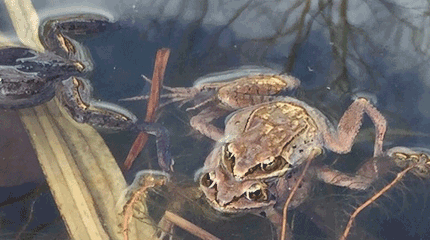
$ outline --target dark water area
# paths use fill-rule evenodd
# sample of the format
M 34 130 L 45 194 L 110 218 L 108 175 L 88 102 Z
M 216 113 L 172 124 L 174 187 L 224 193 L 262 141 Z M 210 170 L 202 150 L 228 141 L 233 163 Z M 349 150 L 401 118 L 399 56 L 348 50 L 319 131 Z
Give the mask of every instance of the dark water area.
M 230 1 L 123 1 L 115 2 L 84 1 L 71 4 L 61 1 L 37 1 L 33 3 L 42 21 L 78 12 L 101 14 L 110 19 L 114 27 L 107 31 L 92 35 L 75 37 L 90 53 L 95 69 L 87 74 L 94 89 L 93 98 L 117 104 L 131 111 L 141 120 L 146 116 L 146 101 L 124 102 L 121 99 L 149 93 L 150 86 L 140 75 L 151 78 L 156 51 L 164 46 L 171 49 L 163 84 L 172 87 L 191 87 L 196 79 L 206 74 L 251 65 L 270 67 L 292 75 L 301 80 L 301 87 L 296 93 L 296 97 L 319 109 L 336 123 L 355 96 L 367 96 L 387 119 L 388 127 L 384 149 L 399 146 L 430 148 L 430 39 L 427 13 L 429 5 L 426 1 L 415 1 L 414 5 L 400 1 Z M 13 158 L 29 160 L 24 167 L 19 165 L 8 171 L 26 172 L 31 168 L 26 177 L 15 177 L 0 168 L 0 173 L 11 178 L 0 187 L 0 239 L 14 239 L 22 226 L 29 224 L 21 239 L 62 239 L 66 231 L 53 199 L 48 190 L 33 155 L 17 156 Z M 357 219 L 350 239 L 358 239 L 366 233 L 373 239 L 430 239 L 430 208 L 429 195 L 430 179 L 407 176 L 397 187 L 361 213 Z M 393 179 L 394 173 L 390 177 L 382 179 L 367 191 L 355 191 L 320 183 L 315 184 L 312 196 L 301 207 L 289 213 L 295 239 L 330 239 L 342 233 L 348 215 L 378 189 Z M 160 109 L 157 120 L 169 130 L 171 137 L 171 153 L 175 160 L 175 172 L 189 184 L 198 187 L 193 181 L 194 173 L 200 168 L 214 143 L 191 128 L 189 121 L 195 112 L 188 111 L 173 104 Z M 182 216 L 223 239 L 275 239 L 273 227 L 267 219 L 249 214 L 240 216 L 221 216 L 199 199 L 191 203 L 200 206 L 182 210 Z M 366 116 L 362 127 L 364 131 L 350 153 L 343 155 L 328 153 L 325 162 L 341 170 L 352 172 L 373 153 L 373 124 Z M 136 133 L 100 131 L 119 165 L 123 162 L 135 137 Z M 136 173 L 143 169 L 158 169 L 154 138 L 150 137 L 147 145 L 125 177 L 130 184 Z M 0 142 L 0 160 L 12 159 L 13 151 L 22 153 L 15 148 L 8 148 L 16 133 L 5 131 L 13 127 L 5 127 Z M 4 4 L 0 3 L 1 18 L 5 23 L 0 26 L 0 31 L 9 35 L 13 30 Z M 313 218 L 321 218 L 331 235 L 315 224 Z M 188 233 L 178 229 L 178 239 L 196 239 Z M 153 212 L 161 211 L 155 203 Z M 32 208 L 32 219 L 27 220 Z

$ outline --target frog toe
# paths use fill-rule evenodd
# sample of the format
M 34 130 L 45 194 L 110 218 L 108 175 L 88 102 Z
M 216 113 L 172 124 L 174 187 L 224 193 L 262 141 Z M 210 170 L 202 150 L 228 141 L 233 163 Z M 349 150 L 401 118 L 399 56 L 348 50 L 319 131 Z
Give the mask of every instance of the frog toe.
M 422 177 L 426 177 L 426 178 L 430 177 L 430 149 L 424 148 L 417 148 L 399 147 L 395 147 L 387 150 L 387 155 L 392 158 L 395 162 L 398 167 L 405 168 L 410 166 L 415 163 L 417 165 L 410 171 L 416 175 Z

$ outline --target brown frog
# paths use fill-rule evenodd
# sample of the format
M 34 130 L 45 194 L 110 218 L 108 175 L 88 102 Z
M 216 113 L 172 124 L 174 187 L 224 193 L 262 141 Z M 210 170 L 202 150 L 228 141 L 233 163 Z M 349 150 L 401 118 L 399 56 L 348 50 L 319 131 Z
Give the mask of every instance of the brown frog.
M 16 47 L 0 48 L 0 108 L 11 109 L 26 108 L 36 106 L 50 100 L 56 96 L 62 106 L 76 122 L 90 124 L 96 127 L 113 130 L 123 130 L 144 131 L 157 137 L 158 154 L 160 166 L 166 171 L 170 171 L 173 162 L 170 157 L 169 146 L 169 140 L 167 131 L 162 125 L 139 121 L 135 115 L 123 107 L 110 103 L 93 99 L 92 95 L 93 89 L 87 77 L 94 67 L 89 51 L 80 43 L 72 38 L 74 36 L 96 34 L 109 29 L 117 29 L 117 24 L 109 21 L 106 17 L 92 14 L 79 14 L 49 20 L 44 22 L 41 27 L 41 40 L 45 48 L 44 53 L 23 47 Z
M 202 170 L 198 172 L 200 187 L 211 205 L 219 211 L 229 213 L 250 213 L 259 214 L 264 213 L 272 222 L 276 227 L 279 233 L 282 222 L 282 217 L 281 212 L 292 189 L 295 185 L 302 172 L 302 168 L 296 168 L 285 175 L 281 177 L 269 179 L 254 179 L 238 181 L 228 172 L 220 162 L 219 157 L 222 147 L 219 143 L 208 157 Z M 396 167 L 405 168 L 411 164 L 418 163 L 416 167 L 412 169 L 412 173 L 421 177 L 430 177 L 430 153 L 429 149 L 417 148 L 396 147 L 389 150 L 383 157 L 373 158 L 367 161 L 357 170 L 355 174 L 343 173 L 324 165 L 315 164 L 310 166 L 306 173 L 304 178 L 288 207 L 289 209 L 293 209 L 301 205 L 308 197 L 311 192 L 314 181 L 321 181 L 328 184 L 344 187 L 355 190 L 364 190 L 370 187 L 374 181 L 388 173 Z M 323 223 L 315 223 L 319 226 L 323 227 Z
M 222 158 L 221 164 L 238 179 L 260 179 L 281 176 L 291 169 L 300 165 L 307 159 L 311 159 L 316 156 L 311 153 L 320 152 L 325 148 L 338 153 L 349 153 L 361 125 L 363 114 L 367 113 L 375 125 L 376 129 L 376 135 L 374 147 L 374 156 L 381 156 L 383 140 L 386 129 L 386 120 L 366 98 L 356 98 L 341 118 L 337 127 L 333 126 L 329 120 L 317 109 L 297 99 L 285 96 L 289 92 L 297 88 L 300 82 L 294 77 L 266 68 L 247 66 L 235 70 L 208 75 L 203 77 L 191 88 L 164 88 L 172 93 L 161 96 L 165 98 L 170 98 L 170 102 L 179 101 L 183 103 L 192 100 L 196 101 L 192 109 L 203 109 L 190 120 L 191 126 L 207 136 L 215 140 L 223 146 L 220 154 Z M 214 126 L 211 122 L 229 112 L 233 112 L 226 120 L 225 131 Z M 146 97 L 132 98 L 141 99 Z

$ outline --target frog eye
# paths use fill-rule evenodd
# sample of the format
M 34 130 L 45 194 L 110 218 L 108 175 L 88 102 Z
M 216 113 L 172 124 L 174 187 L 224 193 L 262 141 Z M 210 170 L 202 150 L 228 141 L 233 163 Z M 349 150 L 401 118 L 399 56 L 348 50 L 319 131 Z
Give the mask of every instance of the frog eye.
M 225 145 L 223 148 L 223 161 L 225 166 L 229 172 L 232 172 L 235 164 L 235 157 L 233 153 L 229 150 L 229 145 Z
M 279 156 L 278 156 L 273 159 L 274 160 L 267 163 L 261 163 L 261 169 L 266 172 L 270 172 L 275 170 L 279 168 L 287 162 L 283 157 Z
M 215 180 L 214 182 L 215 174 L 212 170 L 212 172 L 206 173 L 201 177 L 200 182 L 201 185 L 207 188 L 213 188 L 215 185 Z
M 267 201 L 268 199 L 267 189 L 263 189 L 263 187 L 259 184 L 255 184 L 251 186 L 246 193 L 246 197 L 248 200 L 261 202 L 263 201 Z

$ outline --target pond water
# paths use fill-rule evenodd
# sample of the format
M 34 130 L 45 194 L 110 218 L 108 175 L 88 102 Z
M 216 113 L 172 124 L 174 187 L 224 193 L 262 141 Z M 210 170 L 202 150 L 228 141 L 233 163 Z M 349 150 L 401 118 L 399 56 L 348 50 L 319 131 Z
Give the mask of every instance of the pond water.
M 249 65 L 270 67 L 290 74 L 301 80 L 301 87 L 296 93 L 297 97 L 318 108 L 333 120 L 337 121 L 356 95 L 364 94 L 374 100 L 375 105 L 387 119 L 388 127 L 384 150 L 397 145 L 430 148 L 430 50 L 428 2 L 422 0 L 412 1 L 311 0 L 257 1 L 163 1 L 123 0 L 49 1 L 32 1 L 41 23 L 48 19 L 79 13 L 91 13 L 107 17 L 116 27 L 102 33 L 74 38 L 89 49 L 94 66 L 89 78 L 94 89 L 93 98 L 122 105 L 142 120 L 146 113 L 146 101 L 124 102 L 120 99 L 149 93 L 150 85 L 142 79 L 141 74 L 151 78 L 156 51 L 163 46 L 171 50 L 163 84 L 173 87 L 190 87 L 196 79 L 206 74 Z M 65 233 L 64 226 L 32 153 L 22 154 L 16 146 L 24 136 L 13 139 L 6 129 L 16 125 L 8 125 L 15 116 L 2 112 L 3 131 L 0 148 L 1 159 L 25 160 L 28 170 L 18 164 L 12 168 L 6 162 L 0 174 L 4 174 L 0 194 L 3 201 L 0 206 L 1 239 L 14 239 L 23 225 L 27 224 L 25 239 L 61 239 Z M 350 239 L 358 239 L 366 233 L 373 239 L 430 239 L 428 190 L 430 180 L 408 176 L 398 187 L 366 210 L 357 218 L 356 229 Z M 342 232 L 348 214 L 370 195 L 374 189 L 364 193 L 316 183 L 312 198 L 291 214 L 295 239 L 329 239 Z M 196 187 L 198 183 L 192 183 L 194 173 L 200 168 L 214 143 L 191 128 L 188 120 L 196 113 L 173 104 L 160 109 L 157 120 L 169 130 L 171 137 L 171 151 L 175 161 L 175 172 L 183 181 Z M 191 209 L 182 210 L 182 216 L 223 239 L 275 239 L 269 220 L 252 215 L 220 217 L 214 221 L 206 219 L 216 211 L 204 207 L 205 213 Z M 372 123 L 366 116 L 363 126 L 364 132 L 350 154 L 339 157 L 330 153 L 325 161 L 339 169 L 353 172 L 359 164 L 371 156 L 373 149 Z M 125 159 L 136 134 L 120 132 L 116 133 L 100 131 L 119 165 Z M 151 168 L 157 169 L 154 137 L 150 139 L 145 149 L 125 176 L 129 184 L 139 170 Z M 0 2 L 1 34 L 17 41 L 12 22 L 5 3 Z M 311 219 L 321 217 L 331 235 L 315 225 Z M 178 229 L 178 239 L 195 239 L 190 235 Z M 13 177 L 9 172 L 26 171 L 25 177 Z M 310 212 L 319 212 L 321 216 L 305 215 Z M 195 199 L 193 204 L 202 205 L 203 201 Z M 385 179 L 373 187 L 377 190 L 380 183 L 389 181 Z M 29 220 L 29 214 L 35 215 Z

